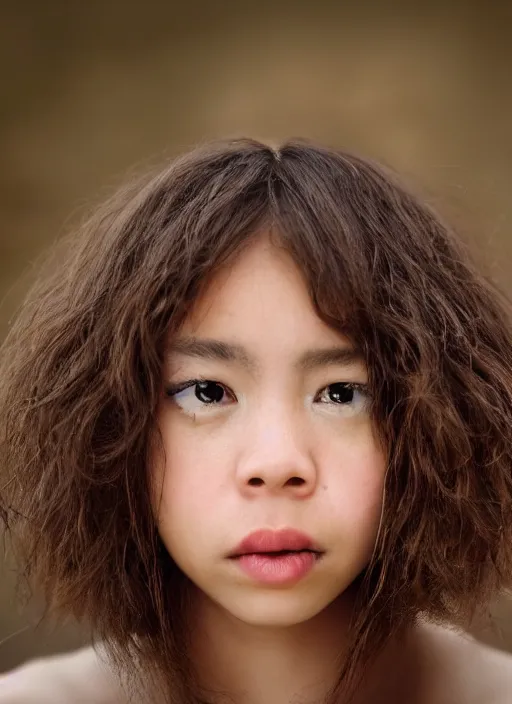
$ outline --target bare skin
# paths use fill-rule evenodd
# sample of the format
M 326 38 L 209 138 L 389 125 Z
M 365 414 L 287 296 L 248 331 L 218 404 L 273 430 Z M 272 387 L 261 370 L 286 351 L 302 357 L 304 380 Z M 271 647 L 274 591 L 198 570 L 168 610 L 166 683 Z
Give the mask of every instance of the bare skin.
M 375 665 L 353 704 L 509 704 L 512 690 L 512 659 L 509 654 L 484 646 L 470 637 L 443 628 L 422 624 L 411 634 L 407 648 L 389 648 Z M 0 704 L 132 704 L 129 698 L 90 647 L 77 652 L 31 662 L 0 679 Z M 269 654 L 254 640 L 240 658 L 233 677 L 247 676 L 244 698 L 235 699 L 236 704 L 270 702 L 278 704 L 292 702 L 319 702 L 311 696 L 320 694 L 320 688 L 300 697 L 299 672 L 304 683 L 332 674 L 331 664 L 325 662 L 324 653 L 309 647 L 308 659 L 303 673 L 307 649 L 302 642 L 292 650 L 283 646 Z M 224 655 L 218 665 L 225 667 L 232 653 L 217 647 L 215 653 Z M 155 704 L 152 696 L 146 701 Z
M 322 701 L 326 696 L 329 686 L 335 681 L 337 669 L 336 657 L 345 646 L 344 629 L 339 627 L 347 618 L 345 601 L 340 599 L 327 607 L 321 614 L 307 622 L 303 622 L 287 628 L 272 628 L 249 625 L 236 618 L 226 618 L 226 614 L 207 600 L 200 601 L 197 613 L 197 638 L 193 631 L 194 659 L 198 673 L 210 696 L 215 692 L 230 692 L 238 704 L 261 704 L 272 701 L 278 702 L 299 701 L 306 703 Z M 224 702 L 223 698 L 214 696 L 214 701 Z
M 510 654 L 483 645 L 468 635 L 460 634 L 444 628 L 424 625 L 418 632 L 417 678 L 420 683 L 417 704 L 503 704 L 510 701 L 512 690 L 512 659 Z
M 233 693 L 235 704 L 262 704 L 266 702 L 312 704 L 323 702 L 337 675 L 336 656 L 344 645 L 344 637 L 337 626 L 344 615 L 341 601 L 325 610 L 322 620 L 316 619 L 315 630 L 303 624 L 286 635 L 281 631 L 247 634 L 245 625 L 240 622 L 238 630 L 232 628 L 216 631 L 216 647 L 203 638 L 196 656 L 212 689 Z M 468 634 L 421 622 L 407 634 L 388 646 L 368 670 L 352 704 L 504 704 L 509 701 L 512 690 L 512 658 L 509 654 L 483 645 Z M 214 702 L 225 703 L 221 697 Z

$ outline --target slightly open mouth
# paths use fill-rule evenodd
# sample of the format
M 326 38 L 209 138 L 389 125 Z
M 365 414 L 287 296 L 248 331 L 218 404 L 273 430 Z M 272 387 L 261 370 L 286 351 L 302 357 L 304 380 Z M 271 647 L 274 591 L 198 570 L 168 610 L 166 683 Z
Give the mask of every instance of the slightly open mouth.
M 311 553 L 317 558 L 321 557 L 323 553 L 316 551 L 308 549 L 304 549 L 300 550 L 286 550 L 266 552 L 258 551 L 259 552 L 245 553 L 231 556 L 231 559 L 235 559 L 243 557 L 247 555 L 259 555 L 264 556 L 270 558 L 277 558 L 285 556 L 290 555 L 305 553 Z
M 267 552 L 258 553 L 258 554 L 262 554 L 270 556 L 270 557 L 275 556 L 281 556 L 285 555 L 301 553 L 305 552 L 314 554 L 318 554 L 315 551 L 307 549 L 302 549 L 304 550 L 283 550 L 279 551 Z

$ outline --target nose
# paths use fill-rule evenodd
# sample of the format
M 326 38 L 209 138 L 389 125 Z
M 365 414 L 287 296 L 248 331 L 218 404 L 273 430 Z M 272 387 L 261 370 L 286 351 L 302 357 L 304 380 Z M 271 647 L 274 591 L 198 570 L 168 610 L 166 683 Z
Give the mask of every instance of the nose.
M 279 494 L 297 498 L 306 498 L 315 492 L 317 484 L 317 470 L 309 440 L 310 436 L 288 413 L 270 413 L 262 414 L 263 418 L 249 424 L 249 428 L 244 438 L 244 448 L 237 465 L 237 481 L 240 491 L 248 497 L 266 494 Z

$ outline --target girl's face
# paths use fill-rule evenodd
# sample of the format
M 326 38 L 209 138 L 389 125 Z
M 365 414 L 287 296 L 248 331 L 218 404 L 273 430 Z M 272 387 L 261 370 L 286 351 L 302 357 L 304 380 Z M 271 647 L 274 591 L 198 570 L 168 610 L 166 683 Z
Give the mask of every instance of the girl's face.
M 226 270 L 219 272 L 176 337 L 170 340 L 163 371 L 163 393 L 157 416 L 166 458 L 155 457 L 152 467 L 154 509 L 162 539 L 175 562 L 208 599 L 246 623 L 265 625 L 294 625 L 315 616 L 344 591 L 366 566 L 375 542 L 382 502 L 385 458 L 374 433 L 368 411 L 365 364 L 347 338 L 329 328 L 316 314 L 299 271 L 288 255 L 263 238 L 256 241 Z M 252 543 L 238 548 L 243 539 L 261 529 L 271 533 L 256 535 Z M 277 549 L 299 551 L 289 554 L 276 554 Z

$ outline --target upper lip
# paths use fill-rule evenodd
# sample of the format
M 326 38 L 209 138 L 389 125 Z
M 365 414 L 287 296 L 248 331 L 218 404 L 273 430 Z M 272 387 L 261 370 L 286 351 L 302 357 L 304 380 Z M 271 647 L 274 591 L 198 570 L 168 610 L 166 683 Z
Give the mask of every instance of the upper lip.
M 310 536 L 294 529 L 288 528 L 279 530 L 264 529 L 253 532 L 247 536 L 240 542 L 229 556 L 236 557 L 247 554 L 279 552 L 284 551 L 292 551 L 309 550 L 313 552 L 322 552 Z

